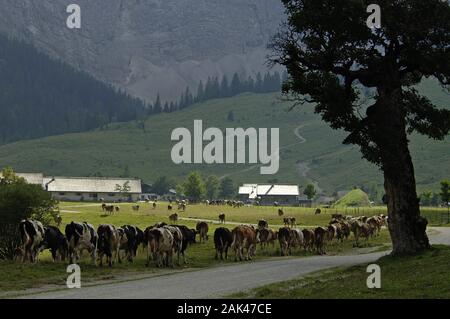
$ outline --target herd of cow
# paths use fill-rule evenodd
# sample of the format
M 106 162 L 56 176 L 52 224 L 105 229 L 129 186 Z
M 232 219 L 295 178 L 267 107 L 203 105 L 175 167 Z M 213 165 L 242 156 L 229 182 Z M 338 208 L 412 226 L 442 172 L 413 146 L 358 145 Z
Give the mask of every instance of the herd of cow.
M 77 263 L 84 250 L 88 251 L 93 263 L 102 266 L 104 258 L 110 267 L 116 262 L 121 263 L 124 257 L 131 263 L 136 256 L 139 245 L 147 249 L 146 266 L 149 266 L 152 259 L 157 267 L 174 266 L 173 258 L 175 255 L 180 266 L 180 255 L 186 261 L 185 253 L 188 246 L 196 242 L 197 234 L 200 243 L 208 241 L 208 222 L 198 221 L 195 230 L 183 225 L 171 225 L 161 222 L 142 230 L 132 225 L 126 225 L 119 227 L 107 224 L 100 225 L 96 230 L 93 225 L 86 222 L 72 222 L 66 225 L 64 234 L 55 226 L 43 226 L 39 221 L 28 219 L 21 221 L 19 226 L 23 246 L 16 249 L 16 258 L 20 258 L 24 261 L 36 262 L 41 251 L 49 249 L 54 261 L 68 259 L 69 263 Z M 256 253 L 257 243 L 263 251 L 270 245 L 274 246 L 278 239 L 281 256 L 290 255 L 295 248 L 302 249 L 306 251 L 315 251 L 319 254 L 324 254 L 326 243 L 332 243 L 334 239 L 341 242 L 353 233 L 357 245 L 360 238 L 368 239 L 372 236 L 378 235 L 382 226 L 387 226 L 387 217 L 383 215 L 368 217 L 353 217 L 334 214 L 328 226 L 299 230 L 289 223 L 277 231 L 270 229 L 266 220 L 260 220 L 256 227 L 252 225 L 238 225 L 231 230 L 224 227 L 217 228 L 214 233 L 215 259 L 228 259 L 228 250 L 233 249 L 236 260 L 251 260 Z M 222 213 L 218 218 L 224 222 L 225 217 Z
M 342 242 L 346 239 L 353 233 L 355 239 L 356 245 L 359 245 L 359 239 L 364 237 L 367 241 L 370 237 L 379 235 L 382 226 L 387 226 L 387 217 L 383 215 L 368 217 L 362 216 L 358 217 L 346 216 L 339 214 L 333 214 L 330 222 L 327 227 L 318 227 L 311 229 L 306 228 L 302 230 L 295 228 L 295 218 L 291 217 L 287 217 L 283 218 L 285 226 L 276 231 L 270 229 L 266 220 L 260 220 L 256 228 L 250 225 L 241 225 L 236 227 L 232 230 L 222 227 L 216 229 L 214 236 L 214 241 L 216 250 L 216 254 L 215 258 L 227 258 L 229 248 L 234 250 L 235 260 L 251 260 L 255 254 L 258 242 L 262 250 L 266 249 L 270 245 L 275 246 L 275 242 L 278 240 L 280 248 L 280 255 L 285 256 L 290 255 L 295 248 L 302 249 L 311 252 L 315 250 L 318 254 L 325 254 L 325 245 L 334 241 Z M 225 220 L 224 214 L 219 214 L 219 221 Z

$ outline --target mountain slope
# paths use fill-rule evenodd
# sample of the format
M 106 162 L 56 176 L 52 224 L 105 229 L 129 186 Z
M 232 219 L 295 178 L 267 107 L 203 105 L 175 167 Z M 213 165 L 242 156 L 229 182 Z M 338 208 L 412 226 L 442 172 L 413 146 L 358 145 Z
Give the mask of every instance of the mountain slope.
M 208 76 L 221 76 L 226 73 L 230 79 L 236 71 L 245 78 L 259 71 L 266 71 L 266 45 L 271 36 L 275 33 L 283 17 L 281 1 L 277 0 L 163 0 L 79 0 L 75 2 L 81 7 L 81 30 L 71 30 L 66 27 L 66 7 L 74 1 L 68 0 L 2 0 L 2 9 L 0 13 L 0 32 L 24 38 L 52 56 L 62 59 L 72 65 L 88 72 L 103 81 L 117 86 L 138 97 L 153 101 L 159 91 L 162 99 L 177 99 L 187 86 L 195 90 L 200 80 L 206 80 Z
M 47 174 L 64 175 L 86 175 L 99 173 L 106 176 L 121 175 L 128 171 L 131 176 L 138 176 L 147 181 L 153 181 L 157 177 L 165 175 L 179 179 L 183 178 L 192 170 L 196 169 L 205 174 L 215 174 L 222 177 L 229 176 L 236 182 L 266 182 L 276 180 L 281 183 L 296 183 L 317 182 L 320 188 L 329 194 L 337 190 L 350 189 L 356 186 L 382 186 L 382 176 L 376 167 L 361 158 L 358 147 L 341 145 L 346 132 L 334 131 L 313 114 L 310 107 L 288 111 L 288 104 L 280 102 L 276 94 L 244 94 L 233 98 L 214 100 L 195 105 L 183 111 L 153 116 L 147 120 L 144 127 L 135 122 L 111 124 L 105 129 L 85 133 L 71 134 L 15 143 L 0 147 L 0 167 L 8 165 L 13 166 L 16 171 L 42 171 Z M 260 175 L 258 166 L 239 164 L 206 165 L 190 164 L 176 165 L 171 161 L 170 152 L 175 143 L 170 140 L 173 128 L 186 127 L 193 131 L 193 119 L 202 119 L 204 129 L 208 127 L 218 127 L 222 129 L 229 127 L 280 127 L 280 171 L 275 175 Z M 433 141 L 421 136 L 413 135 L 411 139 L 411 148 L 419 189 L 437 188 L 439 180 L 450 177 L 450 137 L 443 141 Z M 427 82 L 421 87 L 433 101 L 442 107 L 448 105 L 448 95 L 437 87 L 434 82 Z M 235 120 L 231 122 L 227 120 L 231 110 Z
M 145 106 L 143 102 L 122 93 L 84 73 L 76 70 L 66 64 L 54 60 L 39 52 L 32 46 L 19 41 L 7 38 L 0 34 L 0 144 L 16 140 L 46 136 L 71 132 L 78 132 L 92 129 L 114 121 L 128 121 L 136 118 L 136 114 L 143 112 Z

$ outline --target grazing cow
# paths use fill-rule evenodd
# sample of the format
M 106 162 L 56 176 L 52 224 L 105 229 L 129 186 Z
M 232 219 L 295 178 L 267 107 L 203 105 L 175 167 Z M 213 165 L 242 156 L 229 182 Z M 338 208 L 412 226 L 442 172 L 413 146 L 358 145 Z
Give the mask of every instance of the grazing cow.
M 112 205 L 105 205 L 104 210 L 106 212 L 110 214 L 111 215 L 114 211 L 114 206 Z
M 281 256 L 288 256 L 290 253 L 291 233 L 290 228 L 286 227 L 283 227 L 279 229 L 278 234 L 278 239 L 280 246 L 280 250 Z
M 231 231 L 229 229 L 222 227 L 220 227 L 215 230 L 214 234 L 215 254 L 215 259 L 217 260 L 220 255 L 220 260 L 224 260 L 224 256 L 222 255 L 225 255 L 225 259 L 229 258 L 228 257 L 228 249 L 232 244 L 233 240 Z
M 79 258 L 79 254 L 85 249 L 91 254 L 91 259 L 95 264 L 98 237 L 97 233 L 92 225 L 85 222 L 81 223 L 73 222 L 73 220 L 70 224 L 66 225 L 65 232 L 66 237 L 69 245 L 69 249 L 68 253 L 69 257 L 69 261 L 72 265 Z
M 208 240 L 208 232 L 209 228 L 207 223 L 203 221 L 201 221 L 196 224 L 196 230 L 199 235 L 199 241 L 200 243 L 204 242 Z
M 25 219 L 27 220 L 22 220 L 19 224 L 23 247 L 23 262 L 28 259 L 32 263 L 36 262 L 39 252 L 40 247 L 44 239 L 45 231 L 43 226 L 41 222 L 30 219 Z
M 108 263 L 109 267 L 112 267 L 115 257 L 120 259 L 119 252 L 121 237 L 118 230 L 112 225 L 100 225 L 97 230 L 98 237 L 97 250 L 98 257 L 99 261 L 99 265 L 102 266 L 103 264 L 103 256 L 106 256 L 106 260 Z
M 324 245 L 324 243 L 326 239 L 327 233 L 327 229 L 323 227 L 318 227 L 314 229 L 314 231 L 315 245 L 317 253 L 321 255 L 325 254 Z
M 180 252 L 183 257 L 183 261 L 185 265 L 186 263 L 186 259 L 185 252 L 189 244 L 195 243 L 195 238 L 196 232 L 194 229 L 190 229 L 187 227 L 183 225 L 171 225 L 175 227 L 176 227 L 181 231 L 182 237 L 182 244 Z
M 169 216 L 170 223 L 171 222 L 176 223 L 178 220 L 178 214 L 176 213 L 172 214 Z
M 53 226 L 45 227 L 45 232 L 44 236 L 43 247 L 50 250 L 52 257 L 54 262 L 59 259 L 65 261 L 66 257 L 68 253 L 68 243 L 66 237 L 57 227 Z
M 315 215 L 317 215 L 321 214 L 321 209 L 319 208 L 318 207 L 315 211 Z
M 148 227 L 145 232 L 145 235 L 147 243 L 147 267 L 150 263 L 150 256 L 152 255 L 157 267 L 169 266 L 173 266 L 172 255 L 173 257 L 173 236 L 169 229 L 162 227 L 158 228 L 154 228 Z
M 139 211 L 140 207 L 139 205 L 133 205 L 132 208 L 133 211 Z
M 257 231 L 253 227 L 245 225 L 241 225 L 236 227 L 232 231 L 232 242 L 231 247 L 235 253 L 235 262 L 238 258 L 242 261 L 244 258 L 244 250 L 246 250 L 245 260 L 251 260 L 254 255 L 256 251 L 256 245 L 259 240 L 259 235 Z
M 268 222 L 266 220 L 262 219 L 258 221 L 258 229 L 262 229 L 270 227 L 268 225 Z
M 314 231 L 310 229 L 303 229 L 302 231 L 304 239 L 304 247 L 305 251 L 313 251 L 315 243 Z
M 166 226 L 162 227 L 170 231 L 173 237 L 173 244 L 172 249 L 173 247 L 173 252 L 177 254 L 177 263 L 179 267 L 180 265 L 180 257 L 182 246 L 183 241 L 183 237 L 182 233 L 178 227 L 166 225 Z
M 224 224 L 225 224 L 225 215 L 226 214 L 222 213 L 218 215 L 219 219 L 219 223 Z
M 280 216 L 280 217 L 284 215 L 284 213 L 283 209 L 279 208 L 278 211 L 278 216 Z

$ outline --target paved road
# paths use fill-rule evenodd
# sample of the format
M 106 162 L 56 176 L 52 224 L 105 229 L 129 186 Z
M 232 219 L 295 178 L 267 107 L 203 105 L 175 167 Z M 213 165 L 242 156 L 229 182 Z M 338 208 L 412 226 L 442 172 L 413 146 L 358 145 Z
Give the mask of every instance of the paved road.
M 132 281 L 88 287 L 79 289 L 65 290 L 26 296 L 25 298 L 77 298 L 81 299 L 100 298 L 133 298 L 137 299 L 152 298 L 188 299 L 193 298 L 217 298 L 232 293 L 257 287 L 263 285 L 290 279 L 319 270 L 341 266 L 347 266 L 375 261 L 387 252 L 379 252 L 360 255 L 336 256 L 317 256 L 313 257 L 284 259 L 280 258 L 273 260 L 250 263 L 245 263 L 202 270 L 175 274 Z M 433 244 L 450 244 L 450 228 L 434 228 L 430 238 Z

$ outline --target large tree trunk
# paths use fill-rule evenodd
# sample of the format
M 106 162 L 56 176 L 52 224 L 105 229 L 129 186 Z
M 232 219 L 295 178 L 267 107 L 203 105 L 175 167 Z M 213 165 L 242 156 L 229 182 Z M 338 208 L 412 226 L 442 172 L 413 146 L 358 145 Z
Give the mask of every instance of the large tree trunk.
M 377 121 L 375 139 L 379 147 L 381 165 L 384 175 L 384 185 L 387 197 L 388 217 L 388 226 L 392 241 L 393 247 L 392 255 L 412 254 L 430 247 L 428 238 L 426 232 L 427 220 L 420 216 L 419 201 L 416 191 L 416 187 L 413 164 L 408 147 L 408 141 L 406 131 L 406 127 L 405 116 L 400 105 L 399 95 L 391 91 L 389 95 L 380 98 L 377 103 L 376 119 Z

